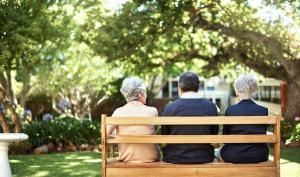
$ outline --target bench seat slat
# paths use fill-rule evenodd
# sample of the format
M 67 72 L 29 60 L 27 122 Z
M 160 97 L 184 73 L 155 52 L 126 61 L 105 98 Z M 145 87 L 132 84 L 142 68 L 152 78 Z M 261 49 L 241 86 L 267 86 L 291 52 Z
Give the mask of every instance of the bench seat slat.
M 269 161 L 265 162 L 249 164 L 238 164 L 219 162 L 214 162 L 202 164 L 175 164 L 163 162 L 164 161 L 145 163 L 135 163 L 123 162 L 115 161 L 117 162 L 112 162 L 107 164 L 107 168 L 152 168 L 167 168 L 171 167 L 186 168 L 191 168 L 189 167 L 196 168 L 210 168 L 227 167 L 231 167 L 233 166 L 238 168 L 239 167 L 247 167 L 251 166 L 262 167 L 275 167 L 275 165 L 273 161 Z
M 126 143 L 143 144 L 162 144 L 166 143 L 173 144 L 188 144 L 209 143 L 276 143 L 276 136 L 274 135 L 135 135 L 137 136 L 131 135 L 122 135 L 118 136 L 112 135 L 107 139 L 107 143 L 112 144 Z
M 106 120 L 106 124 L 109 125 L 201 125 L 232 124 L 276 124 L 276 116 L 241 116 L 229 117 L 223 116 L 219 116 L 217 117 L 154 117 L 156 118 L 150 117 L 107 117 Z
M 272 177 L 276 176 L 276 168 L 272 167 L 244 166 L 245 167 L 239 166 L 235 166 L 221 167 L 221 166 L 209 168 L 201 167 L 202 166 L 197 167 L 193 167 L 193 166 L 185 168 L 181 168 L 177 166 L 170 167 L 166 168 L 153 167 L 147 168 L 149 167 L 133 168 L 107 168 L 107 175 L 110 177 Z

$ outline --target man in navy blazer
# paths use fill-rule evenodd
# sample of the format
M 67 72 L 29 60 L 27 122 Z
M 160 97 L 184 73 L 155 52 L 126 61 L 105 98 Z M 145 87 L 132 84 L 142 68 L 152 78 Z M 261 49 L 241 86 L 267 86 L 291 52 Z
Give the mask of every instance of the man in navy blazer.
M 184 116 L 217 116 L 218 114 L 217 108 L 215 104 L 206 99 L 200 98 L 200 95 L 198 93 L 200 83 L 199 78 L 195 73 L 189 72 L 185 72 L 180 76 L 179 81 L 179 91 L 181 98 L 167 105 L 164 110 L 163 116 L 181 116 L 184 120 Z M 163 161 L 171 163 L 182 164 L 209 163 L 214 160 L 214 147 L 210 144 L 167 144 L 163 149 Z M 161 129 L 161 135 L 205 135 L 218 134 L 218 125 L 163 125 Z

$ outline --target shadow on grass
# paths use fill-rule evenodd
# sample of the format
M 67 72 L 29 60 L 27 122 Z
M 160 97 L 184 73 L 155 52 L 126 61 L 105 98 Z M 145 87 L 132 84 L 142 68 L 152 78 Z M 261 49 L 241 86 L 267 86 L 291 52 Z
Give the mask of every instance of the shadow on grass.
M 300 164 L 300 148 L 281 148 L 281 151 L 280 156 L 281 160 L 284 160 L 288 162 L 292 162 Z M 270 152 L 269 155 L 270 153 L 270 158 L 268 159 L 273 160 L 273 148 L 269 148 Z
M 300 148 L 287 148 L 285 149 L 281 149 L 281 159 L 283 159 L 287 160 L 291 162 L 299 163 L 300 165 Z

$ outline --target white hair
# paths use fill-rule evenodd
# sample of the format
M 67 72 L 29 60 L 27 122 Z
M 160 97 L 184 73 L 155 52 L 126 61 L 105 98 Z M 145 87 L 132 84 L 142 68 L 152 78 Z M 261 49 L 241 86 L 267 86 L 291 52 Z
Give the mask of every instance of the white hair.
M 146 87 L 143 81 L 143 80 L 138 77 L 128 77 L 124 79 L 122 83 L 122 87 L 121 87 L 120 91 L 128 103 L 129 102 L 134 101 L 139 99 L 140 95 L 147 96 L 146 91 Z
M 253 98 L 255 91 L 256 93 L 257 87 L 257 82 L 255 78 L 251 75 L 242 75 L 237 79 L 235 80 L 234 85 L 235 89 L 239 96 L 240 100 L 250 99 Z

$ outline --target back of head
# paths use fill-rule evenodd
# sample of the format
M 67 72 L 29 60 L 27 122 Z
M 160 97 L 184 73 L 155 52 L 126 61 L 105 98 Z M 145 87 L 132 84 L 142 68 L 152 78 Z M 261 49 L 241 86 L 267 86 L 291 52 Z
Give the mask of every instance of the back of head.
M 256 91 L 257 89 L 257 82 L 255 78 L 251 75 L 242 75 L 237 79 L 235 80 L 234 85 L 235 90 L 238 95 L 240 99 L 240 100 L 247 99 L 251 99 Z
M 135 101 L 139 99 L 141 95 L 147 97 L 146 88 L 146 87 L 143 80 L 138 77 L 134 76 L 135 77 L 128 77 L 123 80 L 121 89 L 120 90 L 127 102 Z
M 199 89 L 199 85 L 200 83 L 198 75 L 192 72 L 185 72 L 181 74 L 179 78 L 179 87 L 182 91 L 183 92 L 193 91 L 194 92 L 198 92 Z

